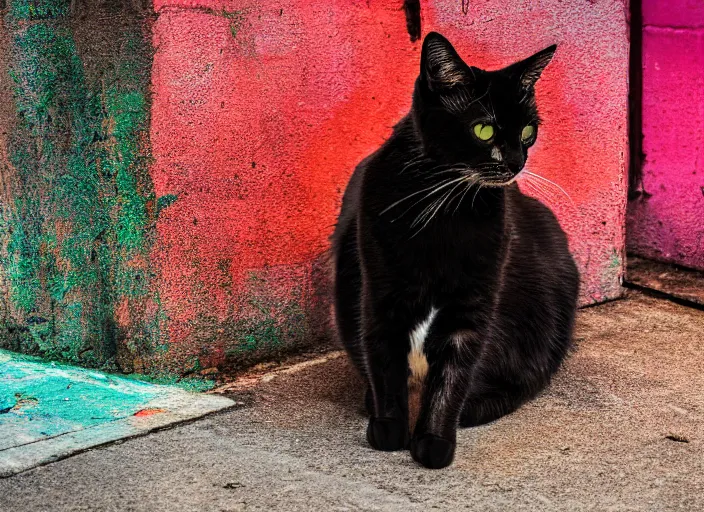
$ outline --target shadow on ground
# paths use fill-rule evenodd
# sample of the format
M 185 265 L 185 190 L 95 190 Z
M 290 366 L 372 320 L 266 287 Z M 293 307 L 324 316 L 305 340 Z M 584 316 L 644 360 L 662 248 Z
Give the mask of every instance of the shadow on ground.
M 704 434 L 704 338 L 704 312 L 632 293 L 627 299 L 580 311 L 577 333 L 577 349 L 546 393 L 514 414 L 487 426 L 460 432 L 456 463 L 446 470 L 430 471 L 415 466 L 407 452 L 383 453 L 370 450 L 364 441 L 365 422 L 360 406 L 364 389 L 343 356 L 295 372 L 283 373 L 233 397 L 249 405 L 166 431 L 86 453 L 0 481 L 3 510 L 186 510 L 215 511 L 260 510 L 537 510 L 594 510 L 635 511 L 704 510 L 704 458 L 701 451 Z

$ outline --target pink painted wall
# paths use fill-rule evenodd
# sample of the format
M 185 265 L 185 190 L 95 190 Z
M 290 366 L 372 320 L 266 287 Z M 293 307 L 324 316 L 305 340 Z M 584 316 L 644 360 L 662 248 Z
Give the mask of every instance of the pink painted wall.
M 704 269 L 704 2 L 697 0 L 680 0 L 664 2 L 657 0 L 643 0 L 643 150 L 645 157 L 643 168 L 643 187 L 646 193 L 628 204 L 628 250 L 643 256 L 697 268 Z
M 233 345 L 225 325 L 251 311 L 252 275 L 265 275 L 279 304 L 300 301 L 310 324 L 326 323 L 311 309 L 316 263 L 327 249 L 343 189 L 355 165 L 385 140 L 393 124 L 408 111 L 419 59 L 420 42 L 410 42 L 400 1 L 358 0 L 155 0 L 152 132 L 153 163 L 152 175 L 157 196 L 173 194 L 179 198 L 160 215 L 154 259 L 159 262 L 161 304 L 167 315 L 171 358 L 200 357 L 202 365 L 220 364 Z M 553 43 L 559 44 L 556 56 L 539 83 L 537 95 L 544 119 L 541 136 L 529 159 L 530 168 L 564 187 L 572 202 L 555 189 L 546 196 L 568 233 L 583 276 L 582 304 L 618 297 L 623 266 L 627 141 L 627 89 L 628 57 L 626 0 L 469 1 L 453 0 L 422 1 L 423 34 L 435 29 L 448 37 L 470 64 L 491 69 L 505 66 Z

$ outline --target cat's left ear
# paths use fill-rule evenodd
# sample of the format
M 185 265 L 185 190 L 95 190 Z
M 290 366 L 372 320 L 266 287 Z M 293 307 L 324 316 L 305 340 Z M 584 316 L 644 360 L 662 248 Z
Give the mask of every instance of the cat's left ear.
M 420 76 L 422 81 L 431 91 L 441 93 L 446 92 L 457 86 L 466 86 L 471 84 L 473 77 L 472 71 L 459 56 L 455 49 L 447 39 L 438 33 L 430 32 L 425 38 L 422 49 Z
M 527 89 L 533 87 L 552 58 L 558 45 L 551 45 L 519 63 L 517 67 L 520 69 L 520 81 L 522 86 Z

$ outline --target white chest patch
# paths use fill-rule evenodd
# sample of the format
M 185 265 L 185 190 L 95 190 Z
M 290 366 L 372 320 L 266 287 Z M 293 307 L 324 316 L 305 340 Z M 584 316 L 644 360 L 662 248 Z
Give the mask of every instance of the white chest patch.
M 411 379 L 418 382 L 422 381 L 426 374 L 428 369 L 428 365 L 426 357 L 424 353 L 424 344 L 432 323 L 439 311 L 432 306 L 427 317 L 416 326 L 410 333 L 410 351 L 408 357 L 408 361 L 412 376 Z

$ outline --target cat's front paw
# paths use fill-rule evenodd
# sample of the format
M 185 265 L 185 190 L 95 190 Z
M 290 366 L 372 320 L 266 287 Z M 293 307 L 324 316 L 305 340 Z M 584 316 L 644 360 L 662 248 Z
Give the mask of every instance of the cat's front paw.
M 424 434 L 411 440 L 411 454 L 414 460 L 427 468 L 434 469 L 440 469 L 448 466 L 453 462 L 456 442 L 452 441 L 430 434 Z
M 409 441 L 409 432 L 407 422 L 399 418 L 377 418 L 371 417 L 367 429 L 367 439 L 370 445 L 375 449 L 385 451 L 395 451 L 405 449 Z

